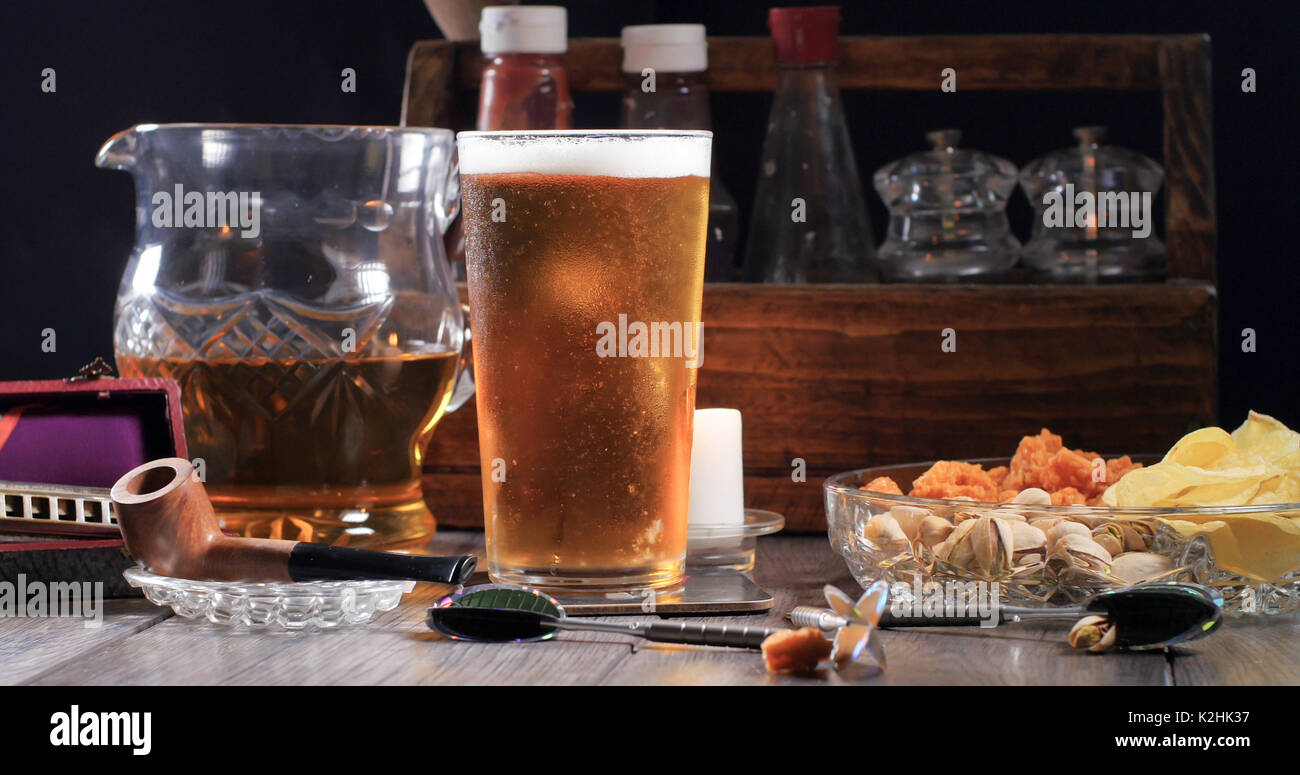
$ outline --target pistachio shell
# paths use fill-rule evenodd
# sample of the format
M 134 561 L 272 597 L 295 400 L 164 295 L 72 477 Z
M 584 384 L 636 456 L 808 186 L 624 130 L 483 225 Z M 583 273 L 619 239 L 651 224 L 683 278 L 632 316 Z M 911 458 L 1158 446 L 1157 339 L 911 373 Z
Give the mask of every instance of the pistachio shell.
M 1046 551 L 1046 534 L 1040 529 L 1025 522 L 1011 521 L 1010 525 L 1013 537 L 1013 553 L 1018 557 L 1024 554 L 1032 552 L 1042 553 Z
M 1068 634 L 1067 639 L 1070 645 L 1075 648 L 1089 648 L 1100 642 L 1104 633 L 1103 630 L 1109 628 L 1109 623 L 1105 616 L 1090 615 L 1084 617 L 1077 621 Z
M 1016 495 L 1011 502 L 1016 504 L 1035 505 L 1051 505 L 1051 495 L 1044 490 L 1037 488 L 1027 488 Z
M 960 567 L 966 567 L 970 560 L 970 555 L 964 538 L 974 528 L 976 520 L 971 519 L 957 524 L 948 537 L 934 547 L 934 553 L 935 557 L 948 563 Z
M 1107 627 L 1100 641 L 1088 650 L 1093 653 L 1101 653 L 1110 650 L 1115 645 L 1117 638 L 1117 630 L 1113 625 Z
M 919 526 L 919 539 L 925 546 L 933 548 L 948 538 L 955 529 L 954 525 L 944 518 L 931 515 L 922 519 Z
M 1120 526 L 1126 551 L 1147 551 L 1152 548 L 1154 529 L 1150 524 L 1143 522 L 1122 522 Z
M 1012 522 L 994 517 L 985 516 L 980 518 L 973 533 L 975 544 L 975 557 L 977 569 L 985 578 L 1000 578 L 1013 567 L 1012 556 L 1014 548 L 1014 537 L 1012 531 Z
M 1045 534 L 1049 532 L 1051 528 L 1062 521 L 1062 518 L 1056 517 L 1033 517 L 1028 520 L 1028 524 L 1032 525 L 1042 530 Z
M 907 547 L 909 543 L 907 536 L 903 531 L 895 518 L 888 514 L 878 514 L 870 520 L 863 531 L 865 536 L 883 550 L 889 552 L 898 551 Z
M 1090 531 L 1086 525 L 1066 519 L 1062 519 L 1052 526 L 1046 533 L 1047 544 L 1050 549 L 1055 550 L 1056 545 L 1061 538 L 1067 535 L 1076 535 L 1090 537 Z
M 1111 565 L 1111 575 L 1128 584 L 1135 584 L 1161 575 L 1173 569 L 1173 562 L 1170 558 L 1157 554 L 1145 552 L 1131 552 L 1115 557 Z
M 1099 572 L 1105 572 L 1113 559 L 1110 553 L 1087 534 L 1068 533 L 1058 538 L 1052 549 L 1047 563 L 1060 575 L 1074 569 Z
M 932 514 L 929 510 L 915 506 L 899 505 L 891 508 L 889 513 L 896 521 L 909 541 L 918 540 L 921 521 Z
M 1093 536 L 1096 543 L 1102 547 L 1113 556 L 1122 552 L 1124 548 L 1123 542 L 1112 534 L 1099 528 L 1099 532 L 1094 532 Z
M 1013 544 L 1010 522 L 989 516 L 982 516 L 964 523 L 947 539 L 954 544 L 948 559 L 950 563 L 985 579 L 999 578 L 1012 568 L 1011 556 Z M 962 530 L 969 523 L 969 528 Z

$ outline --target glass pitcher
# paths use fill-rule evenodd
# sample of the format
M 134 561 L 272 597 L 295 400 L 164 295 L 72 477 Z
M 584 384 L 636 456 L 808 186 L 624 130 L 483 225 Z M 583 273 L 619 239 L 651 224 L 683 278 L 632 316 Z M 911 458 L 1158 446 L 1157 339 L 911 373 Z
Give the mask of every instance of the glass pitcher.
M 421 495 L 420 474 L 424 448 L 441 416 L 462 404 L 472 392 L 467 325 L 440 239 L 457 212 L 459 193 L 453 133 L 442 129 L 185 124 L 136 126 L 111 137 L 96 157 L 97 166 L 130 171 L 136 178 L 137 239 L 119 290 L 114 325 L 115 356 L 122 376 L 167 376 L 179 381 L 189 448 L 225 528 L 246 535 L 359 546 L 389 546 L 416 542 L 433 533 L 435 522 Z

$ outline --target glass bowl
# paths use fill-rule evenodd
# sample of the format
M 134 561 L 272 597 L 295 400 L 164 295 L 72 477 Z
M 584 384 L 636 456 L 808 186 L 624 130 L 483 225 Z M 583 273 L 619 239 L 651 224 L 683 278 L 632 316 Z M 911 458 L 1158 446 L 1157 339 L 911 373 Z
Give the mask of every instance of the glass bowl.
M 141 589 L 146 598 L 156 605 L 170 607 L 179 616 L 191 619 L 204 619 L 215 624 L 252 628 L 281 628 L 289 630 L 323 630 L 363 624 L 371 619 L 374 614 L 395 608 L 403 595 L 414 589 L 415 581 L 371 580 L 283 583 L 229 582 L 198 581 L 161 576 L 137 567 L 125 570 L 124 575 L 130 586 Z
M 827 479 L 824 484 L 830 544 L 844 558 L 852 575 L 864 588 L 879 578 L 915 591 L 928 582 L 995 582 L 1005 604 L 1046 607 L 1078 603 L 1099 591 L 1138 582 L 1130 570 L 1120 578 L 1106 559 L 1094 557 L 1091 564 L 1080 566 L 1073 558 L 1048 552 L 982 556 L 940 551 L 937 557 L 935 537 L 947 530 L 942 525 L 925 540 L 914 530 L 915 537 L 900 537 L 899 532 L 869 525 L 872 519 L 885 514 L 915 525 L 928 516 L 941 517 L 956 526 L 969 519 L 999 517 L 1044 526 L 1059 518 L 1084 524 L 1091 531 L 1114 527 L 1126 537 L 1136 533 L 1139 547 L 1168 559 L 1167 568 L 1140 576 L 1141 581 L 1183 580 L 1215 587 L 1224 597 L 1225 612 L 1236 615 L 1289 613 L 1300 610 L 1300 556 L 1275 558 L 1274 566 L 1291 568 L 1267 578 L 1232 571 L 1216 562 L 1213 542 L 1203 534 L 1189 538 L 1170 524 L 1170 520 L 1225 522 L 1229 541 L 1234 521 L 1258 527 L 1261 520 L 1288 518 L 1300 525 L 1300 503 L 1194 508 L 1113 508 L 1102 506 L 1046 506 L 923 498 L 867 491 L 860 488 L 877 477 L 890 476 L 903 490 L 933 465 L 933 461 L 844 471 Z M 1009 464 L 1008 457 L 967 460 L 988 468 Z M 1160 457 L 1135 455 L 1133 461 L 1151 464 Z

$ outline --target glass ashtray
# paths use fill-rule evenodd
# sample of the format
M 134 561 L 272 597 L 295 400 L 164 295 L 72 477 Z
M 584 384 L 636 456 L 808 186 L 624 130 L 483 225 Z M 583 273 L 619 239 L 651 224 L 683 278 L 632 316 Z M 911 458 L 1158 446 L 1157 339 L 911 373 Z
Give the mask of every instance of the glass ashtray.
M 1281 551 L 1280 536 L 1293 540 L 1300 528 L 1300 503 L 1186 508 L 1118 508 L 1070 505 L 1053 506 L 912 497 L 860 489 L 878 477 L 889 476 L 904 490 L 934 464 L 929 462 L 851 470 L 828 478 L 824 485 L 830 544 L 845 560 L 852 575 L 864 588 L 879 579 L 921 590 L 928 582 L 941 582 L 936 591 L 952 588 L 947 582 L 997 584 L 1003 604 L 1046 607 L 1079 603 L 1099 591 L 1149 581 L 1188 581 L 1213 587 L 1223 595 L 1225 613 L 1236 615 L 1293 613 L 1300 610 L 1300 552 Z M 1059 521 L 1079 522 L 1086 529 L 1090 542 L 1122 547 L 1113 552 L 1058 551 L 1059 546 L 1018 546 L 1013 534 L 1011 551 L 1004 552 L 1007 525 L 985 520 L 959 532 L 960 523 L 987 517 L 1049 529 Z M 1009 464 L 1007 457 L 964 461 L 989 468 Z M 1155 462 L 1159 457 L 1133 455 L 1135 462 Z M 956 536 L 958 541 L 940 549 L 947 536 Z
M 139 588 L 151 603 L 169 607 L 179 616 L 191 619 L 203 618 L 212 623 L 253 628 L 281 628 L 290 630 L 329 629 L 365 623 L 376 613 L 395 608 L 403 595 L 414 588 L 414 581 L 368 580 L 290 583 L 217 582 L 172 578 L 158 575 L 141 568 L 130 568 L 123 573 L 131 587 Z
M 686 567 L 688 572 L 731 570 L 746 573 L 754 569 L 757 537 L 778 532 L 784 527 L 784 517 L 779 513 L 757 509 L 745 509 L 743 522 L 736 525 L 688 526 Z

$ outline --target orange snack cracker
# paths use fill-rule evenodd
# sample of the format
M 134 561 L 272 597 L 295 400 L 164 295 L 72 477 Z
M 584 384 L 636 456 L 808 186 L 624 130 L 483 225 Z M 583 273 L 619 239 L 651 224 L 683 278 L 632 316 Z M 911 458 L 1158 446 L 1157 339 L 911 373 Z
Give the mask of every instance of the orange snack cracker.
M 761 645 L 762 654 L 768 672 L 779 674 L 809 674 L 815 671 L 822 661 L 829 658 L 833 650 L 833 645 L 820 630 L 810 627 L 804 627 L 797 630 L 783 630 L 768 636 Z
M 1024 489 L 1039 488 L 1050 494 L 1054 505 L 1098 505 L 1105 490 L 1131 470 L 1142 467 L 1126 456 L 1104 461 L 1104 466 L 1099 467 L 1100 456 L 1095 453 L 1065 447 L 1061 437 L 1044 428 L 1036 435 L 1022 438 L 1008 466 L 998 466 L 985 471 L 981 465 L 955 461 L 939 461 L 912 483 L 910 496 L 940 499 L 966 498 L 984 502 L 1010 502 Z M 882 493 L 903 494 L 898 484 L 890 477 L 878 477 L 860 489 Z
M 1130 469 L 1142 467 L 1126 456 L 1104 462 L 1104 480 L 1095 480 L 1093 474 L 1099 454 L 1065 447 L 1061 437 L 1044 428 L 1035 436 L 1027 436 L 1022 439 L 1010 463 L 1008 475 L 1002 484 L 1003 489 L 1020 491 L 1034 486 L 1052 494 L 1054 505 L 1075 504 L 1097 505 L 1102 493 Z
M 920 477 L 914 481 L 910 496 L 942 499 L 947 498 L 967 497 L 977 501 L 996 502 L 999 494 L 999 488 L 987 471 L 980 465 L 956 461 L 938 461 Z
M 903 494 L 897 483 L 891 477 L 883 476 L 874 479 L 860 489 L 882 493 L 902 495 Z

